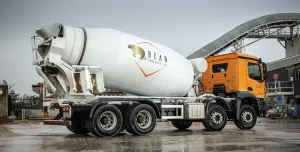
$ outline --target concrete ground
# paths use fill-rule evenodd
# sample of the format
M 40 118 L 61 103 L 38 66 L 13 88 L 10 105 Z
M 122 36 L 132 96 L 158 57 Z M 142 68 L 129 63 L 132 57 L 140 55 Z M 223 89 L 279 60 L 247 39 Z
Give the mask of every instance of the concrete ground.
M 252 130 L 244 131 L 238 129 L 232 122 L 228 122 L 227 126 L 220 132 L 211 132 L 205 131 L 201 123 L 195 123 L 189 130 L 183 131 L 178 131 L 168 123 L 158 123 L 154 131 L 148 135 L 140 136 L 133 136 L 124 131 L 115 137 L 100 138 L 90 135 L 75 135 L 70 132 L 63 126 L 44 126 L 41 122 L 37 123 L 32 122 L 28 123 L 8 124 L 0 126 L 0 152 L 13 152 L 20 151 L 41 152 L 52 151 L 56 152 L 65 151 L 98 151 L 127 152 L 146 152 L 150 151 L 165 152 L 185 152 L 194 151 L 198 152 L 213 151 L 266 151 L 279 152 L 300 151 L 300 120 L 291 119 L 273 120 L 266 118 L 260 118 L 255 126 Z

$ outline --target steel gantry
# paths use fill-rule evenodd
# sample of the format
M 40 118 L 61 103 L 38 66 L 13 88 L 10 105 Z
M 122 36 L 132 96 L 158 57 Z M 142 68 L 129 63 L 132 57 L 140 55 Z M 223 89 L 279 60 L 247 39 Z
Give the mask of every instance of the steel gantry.
M 296 36 L 299 37 L 299 33 L 300 13 L 279 13 L 277 14 L 273 14 L 260 17 L 246 22 L 238 26 L 212 42 L 203 47 L 187 57 L 188 59 L 192 59 L 200 57 L 204 57 L 216 55 L 230 47 L 234 47 L 232 51 L 240 50 L 262 39 L 271 38 L 278 39 L 279 43 L 285 48 L 285 45 L 280 42 L 285 41 L 293 45 L 293 40 Z M 249 38 L 257 39 L 247 44 L 243 44 L 245 39 Z

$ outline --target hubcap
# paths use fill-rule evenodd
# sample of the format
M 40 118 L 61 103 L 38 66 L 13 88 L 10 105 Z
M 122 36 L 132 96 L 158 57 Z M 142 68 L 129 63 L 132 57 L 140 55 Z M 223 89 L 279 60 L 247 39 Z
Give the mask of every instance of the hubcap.
M 217 125 L 221 124 L 223 120 L 223 117 L 221 113 L 217 111 L 213 111 L 215 112 L 212 112 L 210 116 L 211 122 Z
M 251 112 L 247 111 L 243 111 L 241 115 L 241 118 L 243 122 L 248 124 L 252 122 L 253 120 L 253 116 Z
M 148 111 L 144 110 L 140 111 L 137 115 L 137 123 L 139 127 L 144 129 L 149 127 L 150 126 L 152 121 L 152 117 L 150 113 Z
M 98 121 L 99 126 L 105 130 L 111 130 L 115 127 L 117 123 L 117 119 L 115 114 L 113 112 L 109 111 L 106 111 L 102 113 L 99 119 L 101 120 L 99 121 Z

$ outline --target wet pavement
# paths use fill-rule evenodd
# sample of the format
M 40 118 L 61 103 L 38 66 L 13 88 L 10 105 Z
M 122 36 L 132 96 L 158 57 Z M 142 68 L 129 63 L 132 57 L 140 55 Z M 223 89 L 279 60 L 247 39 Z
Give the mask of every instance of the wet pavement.
M 32 152 L 41 151 L 45 152 L 48 151 L 54 152 L 65 151 L 94 151 L 131 152 L 146 152 L 150 151 L 161 152 L 187 152 L 194 151 L 198 152 L 213 151 L 266 151 L 279 152 L 300 151 L 300 120 L 291 119 L 277 120 L 273 120 L 266 118 L 260 118 L 257 123 L 257 124 L 252 130 L 244 131 L 240 130 L 230 121 L 223 130 L 219 132 L 211 132 L 205 131 L 201 123 L 195 123 L 189 130 L 183 131 L 178 131 L 168 123 L 158 123 L 154 131 L 148 135 L 140 136 L 133 136 L 124 131 L 115 137 L 111 137 L 101 138 L 90 135 L 75 135 L 70 132 L 63 126 L 45 126 L 41 124 L 23 124 L 5 125 L 6 128 L 19 136 L 4 137 L 0 139 L 0 152 L 11 152 L 28 151 Z

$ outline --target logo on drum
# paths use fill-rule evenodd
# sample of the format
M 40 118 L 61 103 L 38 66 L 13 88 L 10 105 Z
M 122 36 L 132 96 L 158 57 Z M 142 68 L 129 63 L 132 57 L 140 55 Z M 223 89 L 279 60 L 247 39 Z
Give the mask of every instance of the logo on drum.
M 162 51 L 152 44 L 148 42 L 138 42 L 140 43 L 130 44 L 129 43 L 128 48 L 130 48 L 132 52 L 132 57 L 133 55 L 134 60 L 145 77 L 151 76 L 152 75 L 160 71 L 166 67 L 168 62 L 167 56 L 164 55 Z
M 145 60 L 146 59 L 145 55 L 145 51 L 140 47 L 134 44 L 133 45 L 131 44 L 127 46 L 129 47 L 128 48 L 132 49 L 133 54 L 132 55 L 133 57 L 137 57 L 138 54 L 140 60 Z

